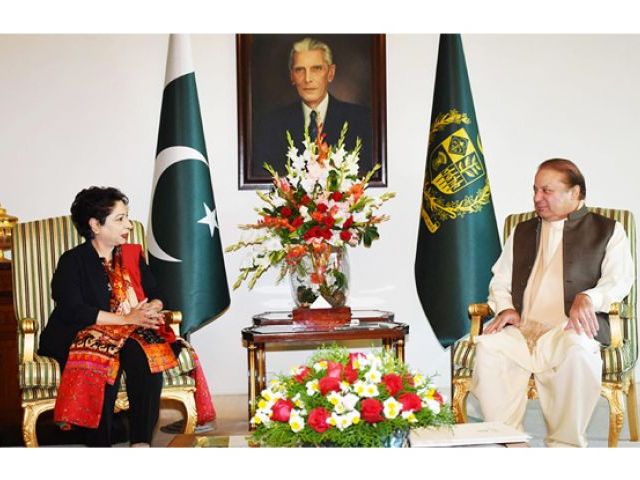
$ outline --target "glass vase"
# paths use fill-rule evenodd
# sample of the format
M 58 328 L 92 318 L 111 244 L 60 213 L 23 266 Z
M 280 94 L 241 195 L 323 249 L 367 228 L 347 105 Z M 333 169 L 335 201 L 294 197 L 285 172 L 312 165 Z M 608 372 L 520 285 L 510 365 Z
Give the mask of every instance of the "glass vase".
M 319 248 L 301 257 L 298 262 L 290 267 L 290 281 L 292 294 L 295 305 L 300 308 L 308 308 L 321 296 L 334 308 L 346 306 L 349 289 L 350 275 L 347 251 L 345 247 L 337 248 L 325 246 L 325 248 Z

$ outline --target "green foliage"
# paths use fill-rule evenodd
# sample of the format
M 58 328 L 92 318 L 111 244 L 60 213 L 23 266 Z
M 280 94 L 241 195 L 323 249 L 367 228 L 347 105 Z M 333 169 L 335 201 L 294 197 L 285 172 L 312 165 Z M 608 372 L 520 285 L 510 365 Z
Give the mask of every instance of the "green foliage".
M 293 431 L 289 423 L 275 420 L 264 422 L 260 421 L 256 422 L 256 429 L 252 435 L 252 440 L 263 446 L 276 447 L 318 446 L 341 447 L 383 447 L 389 438 L 400 433 L 407 433 L 410 429 L 424 427 L 440 427 L 449 426 L 455 422 L 449 405 L 444 404 L 436 411 L 425 405 L 425 399 L 434 399 L 439 395 L 430 383 L 430 378 L 410 372 L 408 366 L 386 351 L 375 354 L 369 354 L 365 359 L 359 358 L 361 365 L 357 365 L 358 379 L 349 386 L 343 386 L 340 395 L 355 395 L 355 383 L 364 382 L 372 370 L 376 370 L 382 377 L 386 374 L 394 374 L 402 378 L 402 387 L 395 397 L 408 393 L 418 395 L 423 401 L 421 408 L 413 413 L 414 417 L 411 421 L 401 415 L 392 418 L 385 415 L 382 421 L 370 423 L 363 417 L 342 429 L 335 424 L 322 433 L 309 426 L 309 413 L 320 407 L 329 412 L 338 412 L 337 404 L 331 402 L 328 395 L 324 396 L 318 391 L 310 393 L 309 385 L 328 376 L 328 366 L 333 362 L 339 363 L 344 367 L 351 362 L 349 350 L 334 345 L 317 350 L 306 364 L 307 374 L 302 380 L 297 380 L 294 375 L 279 375 L 271 384 L 270 389 L 261 392 L 264 412 L 269 412 L 271 407 L 265 405 L 265 399 L 271 399 L 273 404 L 278 398 L 291 400 L 304 421 L 304 428 L 297 432 Z M 373 397 L 382 403 L 391 397 L 385 382 L 382 380 L 377 383 L 378 394 Z M 360 413 L 365 395 L 360 395 L 352 411 Z M 296 373 L 300 375 L 304 372 L 300 368 Z M 343 383 L 350 384 L 343 379 Z

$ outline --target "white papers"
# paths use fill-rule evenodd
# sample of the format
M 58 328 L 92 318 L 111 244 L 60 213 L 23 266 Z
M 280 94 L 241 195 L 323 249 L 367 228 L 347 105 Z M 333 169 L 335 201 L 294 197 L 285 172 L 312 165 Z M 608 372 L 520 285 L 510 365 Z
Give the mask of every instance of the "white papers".
M 409 435 L 409 440 L 412 448 L 419 447 L 441 447 L 471 445 L 516 443 L 526 443 L 531 437 L 527 434 L 512 427 L 506 425 L 500 422 L 482 422 L 478 423 L 455 424 L 450 428 L 446 426 L 439 428 L 424 428 L 412 430 Z

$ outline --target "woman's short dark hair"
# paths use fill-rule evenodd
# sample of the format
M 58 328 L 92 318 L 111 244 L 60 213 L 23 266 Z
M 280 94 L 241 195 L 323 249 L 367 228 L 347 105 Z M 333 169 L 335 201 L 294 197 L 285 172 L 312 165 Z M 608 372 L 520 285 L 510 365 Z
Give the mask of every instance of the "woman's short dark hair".
M 88 240 L 92 239 L 94 235 L 88 221 L 92 218 L 97 219 L 101 225 L 104 225 L 106 218 L 112 211 L 117 201 L 122 201 L 126 206 L 129 202 L 128 197 L 119 190 L 112 187 L 102 187 L 92 186 L 79 192 L 76 196 L 71 207 L 71 212 L 72 220 L 79 234 L 83 237 Z
M 538 170 L 547 169 L 551 169 L 563 174 L 564 178 L 564 183 L 568 184 L 570 188 L 578 185 L 580 189 L 579 199 L 583 201 L 586 197 L 586 185 L 584 176 L 576 165 L 570 160 L 559 158 L 555 158 L 544 161 L 539 165 Z

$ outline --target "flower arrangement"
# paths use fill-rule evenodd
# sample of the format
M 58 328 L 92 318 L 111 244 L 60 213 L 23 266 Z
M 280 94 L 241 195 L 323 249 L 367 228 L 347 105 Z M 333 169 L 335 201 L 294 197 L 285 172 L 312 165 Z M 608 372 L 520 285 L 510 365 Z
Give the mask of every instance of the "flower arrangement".
M 351 353 L 346 349 L 335 346 L 317 351 L 306 365 L 294 368 L 289 375 L 281 375 L 270 382 L 269 387 L 261 392 L 256 411 L 250 422 L 256 427 L 251 440 L 260 445 L 274 447 L 312 446 L 361 447 L 384 447 L 388 440 L 399 432 L 407 434 L 410 429 L 431 426 L 453 425 L 453 415 L 442 395 L 431 383 L 429 378 L 412 371 L 389 352 Z
M 372 175 L 381 167 L 376 166 L 362 178 L 358 177 L 361 143 L 359 138 L 353 151 L 345 150 L 344 142 L 349 125 L 345 123 L 336 146 L 328 146 L 321 132 L 313 142 L 305 132 L 304 150 L 300 155 L 288 131 L 287 136 L 289 146 L 286 163 L 286 174 L 283 178 L 266 162 L 263 167 L 273 176 L 273 187 L 269 193 L 256 192 L 264 204 L 256 209 L 260 217 L 257 223 L 238 226 L 243 230 L 252 232 L 247 237 L 228 247 L 226 252 L 247 248 L 251 249 L 240 268 L 240 274 L 233 286 L 235 290 L 246 280 L 251 290 L 261 275 L 272 267 L 280 267 L 278 282 L 289 272 L 295 272 L 301 282 L 296 289 L 296 303 L 308 307 L 320 294 L 333 306 L 344 306 L 344 292 L 347 287 L 348 277 L 340 267 L 343 257 L 341 253 L 346 246 L 354 247 L 362 243 L 367 248 L 379 237 L 378 225 L 390 217 L 375 214 L 382 204 L 396 195 L 390 191 L 375 199 L 365 193 Z M 331 261 L 331 256 L 337 252 L 337 264 Z

